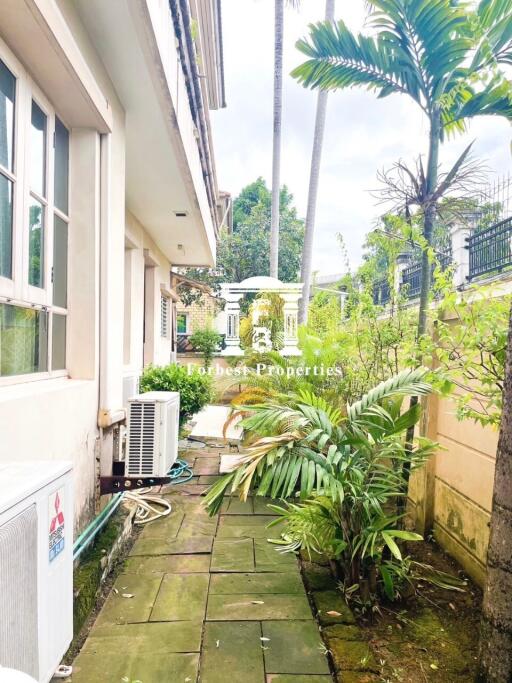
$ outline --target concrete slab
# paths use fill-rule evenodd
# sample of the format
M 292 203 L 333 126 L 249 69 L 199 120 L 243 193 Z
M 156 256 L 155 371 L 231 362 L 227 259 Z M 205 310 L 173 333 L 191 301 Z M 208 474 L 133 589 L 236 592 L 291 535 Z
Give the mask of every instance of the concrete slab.
M 211 622 L 205 624 L 203 648 L 201 659 L 201 683 L 225 683 L 230 680 L 234 683 L 264 683 L 265 677 L 261 636 L 261 625 L 256 622 Z
M 154 622 L 171 621 L 194 621 L 204 619 L 208 592 L 209 574 L 168 574 L 164 576 L 150 616 L 150 621 Z
M 195 653 L 169 653 L 161 655 L 150 654 L 144 655 L 129 650 L 121 653 L 113 653 L 108 657 L 99 657 L 94 654 L 80 654 L 73 664 L 72 683 L 105 683 L 127 681 L 140 681 L 144 683 L 154 683 L 190 681 L 195 683 L 198 673 L 199 655 Z
M 208 405 L 193 418 L 194 425 L 190 435 L 195 438 L 224 439 L 223 429 L 226 422 L 231 414 L 232 410 L 229 406 L 222 406 Z M 237 419 L 235 422 L 231 423 L 226 432 L 225 438 L 230 441 L 239 441 L 242 436 L 242 430 L 239 424 L 241 419 Z
M 124 568 L 124 573 L 157 574 L 204 573 L 208 573 L 210 565 L 210 554 L 185 554 L 183 555 L 135 556 L 127 558 Z
M 150 576 L 134 574 L 120 574 L 115 583 L 114 587 L 96 621 L 95 626 L 135 623 L 148 621 L 162 581 L 162 576 Z
M 210 553 L 212 548 L 213 540 L 213 536 L 198 536 L 194 537 L 185 537 L 168 540 L 148 538 L 146 539 L 142 537 L 138 539 L 134 545 L 130 554 L 131 556 L 142 555 L 146 556 L 155 555 L 187 554 Z
M 279 546 L 270 543 L 266 540 L 262 539 L 254 539 L 255 570 L 259 572 L 269 571 L 271 572 L 294 571 L 299 572 L 298 562 L 294 553 L 285 553 L 279 552 Z
M 227 595 L 222 594 L 218 595 L 209 594 L 206 620 L 211 621 L 241 621 L 245 620 L 252 621 L 277 620 L 311 619 L 311 611 L 306 595 L 264 594 L 252 593 L 250 594 Z
M 304 588 L 301 577 L 299 573 L 230 573 L 226 574 L 218 574 L 212 575 L 210 582 L 210 595 L 219 594 L 224 594 L 228 595 L 257 593 L 262 594 L 304 594 Z
M 112 654 L 129 651 L 143 655 L 148 654 L 160 654 L 186 652 L 199 652 L 200 648 L 202 631 L 202 621 L 187 621 L 156 623 L 130 624 L 111 626 L 106 626 L 95 628 L 91 635 L 86 641 L 82 649 L 82 653 L 108 657 Z
M 326 656 L 323 651 L 323 642 L 316 623 L 311 619 L 306 621 L 266 621 L 262 623 L 263 637 L 270 639 L 264 643 L 266 647 L 264 653 L 266 673 L 308 674 L 329 674 L 329 666 Z
M 249 572 L 254 570 L 254 549 L 253 540 L 249 538 L 237 539 L 220 539 L 216 538 L 213 545 L 210 569 L 211 572 Z

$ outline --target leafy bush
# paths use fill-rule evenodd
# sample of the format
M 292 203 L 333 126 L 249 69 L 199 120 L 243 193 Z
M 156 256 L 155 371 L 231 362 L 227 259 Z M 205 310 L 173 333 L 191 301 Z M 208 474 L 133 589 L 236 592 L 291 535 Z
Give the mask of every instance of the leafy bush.
M 380 593 L 392 598 L 398 594 L 398 577 L 404 577 L 406 563 L 398 542 L 420 540 L 421 536 L 401 529 L 401 515 L 397 514 L 397 501 L 406 495 L 405 465 L 415 468 L 433 453 L 436 444 L 425 439 L 418 440 L 412 449 L 405 445 L 405 430 L 419 421 L 421 405 L 402 410 L 404 396 L 428 394 L 432 388 L 425 380 L 427 370 L 421 369 L 406 370 L 380 384 L 346 409 L 346 415 L 323 398 L 304 390 L 292 396 L 273 396 L 268 402 L 250 407 L 250 416 L 243 421 L 244 428 L 261 437 L 250 448 L 238 467 L 210 488 L 205 501 L 212 513 L 218 511 L 225 493 L 237 491 L 244 500 L 250 492 L 276 499 L 286 499 L 295 495 L 300 501 L 273 508 L 286 523 L 280 543 L 285 551 L 303 549 L 323 553 L 336 567 L 345 588 L 362 596 Z
M 190 370 L 186 367 L 175 364 L 171 364 L 167 366 L 147 366 L 140 380 L 140 392 L 145 393 L 151 391 L 176 391 L 180 393 L 180 426 L 184 424 L 190 417 L 202 409 L 206 404 L 212 400 L 212 387 L 211 378 L 197 369 Z
M 189 338 L 189 341 L 194 349 L 202 353 L 205 368 L 209 368 L 214 354 L 219 348 L 222 341 L 222 336 L 212 329 L 196 330 Z

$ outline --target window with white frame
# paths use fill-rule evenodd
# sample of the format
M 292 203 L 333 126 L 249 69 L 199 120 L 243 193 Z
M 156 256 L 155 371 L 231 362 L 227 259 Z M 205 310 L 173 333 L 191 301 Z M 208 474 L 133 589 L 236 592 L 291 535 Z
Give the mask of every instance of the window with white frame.
M 27 375 L 39 378 L 65 373 L 67 303 L 69 132 L 42 93 L 14 57 L 0 46 L 0 381 Z
M 169 330 L 170 308 L 170 303 L 169 298 L 162 294 L 161 295 L 161 338 L 169 338 Z

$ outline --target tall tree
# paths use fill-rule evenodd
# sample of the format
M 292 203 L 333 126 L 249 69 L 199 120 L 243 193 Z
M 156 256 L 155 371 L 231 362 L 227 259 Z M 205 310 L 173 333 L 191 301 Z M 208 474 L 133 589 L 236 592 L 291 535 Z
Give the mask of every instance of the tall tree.
M 272 166 L 272 198 L 270 244 L 270 277 L 278 277 L 280 213 L 279 208 L 280 182 L 281 152 L 282 106 L 283 76 L 283 51 L 284 29 L 284 8 L 285 0 L 275 0 L 274 41 L 274 83 L 273 106 L 273 143 Z M 287 0 L 287 4 L 296 7 L 300 4 L 300 0 Z
M 282 109 L 283 67 L 284 9 L 284 0 L 275 0 L 274 45 L 274 83 L 273 106 L 273 141 L 272 164 L 272 198 L 270 244 L 270 277 L 278 277 L 279 241 L 279 204 L 280 182 L 281 147 Z
M 327 90 L 360 86 L 376 92 L 379 98 L 395 94 L 407 95 L 419 106 L 429 121 L 428 157 L 425 180 L 427 198 L 423 212 L 423 234 L 427 245 L 422 254 L 422 273 L 417 335 L 425 334 L 431 278 L 429 255 L 437 209 L 435 195 L 438 183 L 438 162 L 440 145 L 449 131 L 464 130 L 467 119 L 482 115 L 499 115 L 512 119 L 512 102 L 510 85 L 499 67 L 512 64 L 512 37 L 511 32 L 512 0 L 481 0 L 475 11 L 468 9 L 467 3 L 456 0 L 371 0 L 369 21 L 372 35 L 353 34 L 343 22 L 323 22 L 313 26 L 308 40 L 300 40 L 296 47 L 309 58 L 291 74 L 308 88 Z
M 487 564 L 487 576 L 484 592 L 480 647 L 480 672 L 478 680 L 481 683 L 510 683 L 512 679 L 512 308 L 511 311 L 508 336 L 507 355 L 503 398 L 504 402 L 496 462 L 490 536 Z
M 312 259 L 316 212 L 320 170 L 326 115 L 328 90 L 320 90 L 317 97 L 317 103 L 313 144 L 310 173 L 307 209 L 305 226 L 304 244 L 301 267 L 301 281 L 304 285 L 302 298 L 299 305 L 299 323 L 307 323 L 309 298 L 312 274 Z M 325 15 L 326 21 L 332 22 L 334 18 L 335 0 L 326 0 Z

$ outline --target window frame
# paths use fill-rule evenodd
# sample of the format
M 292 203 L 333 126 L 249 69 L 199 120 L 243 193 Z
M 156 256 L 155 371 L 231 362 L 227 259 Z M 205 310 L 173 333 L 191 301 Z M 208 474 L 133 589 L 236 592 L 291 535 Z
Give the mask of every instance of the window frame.
M 66 334 L 65 347 L 68 347 L 68 331 L 69 308 L 53 305 L 53 284 L 54 224 L 56 215 L 67 224 L 68 250 L 67 272 L 69 276 L 69 248 L 70 222 L 69 213 L 71 189 L 69 181 L 69 165 L 70 147 L 68 147 L 68 215 L 54 205 L 55 161 L 55 122 L 57 117 L 67 131 L 71 140 L 71 130 L 66 121 L 54 108 L 48 99 L 2 40 L 0 38 L 0 58 L 15 79 L 13 154 L 12 172 L 1 166 L 0 173 L 8 178 L 13 184 L 12 203 L 12 279 L 0 276 L 0 303 L 26 308 L 46 311 L 48 315 L 47 370 L 26 374 L 0 376 L 0 386 L 36 381 L 69 376 L 68 369 L 52 370 L 53 336 L 53 314 L 66 316 Z M 46 145 L 44 157 L 45 171 L 45 197 L 30 188 L 30 144 L 32 101 L 36 104 L 46 116 Z M 42 204 L 44 216 L 43 231 L 43 288 L 29 284 L 29 208 L 32 198 Z

